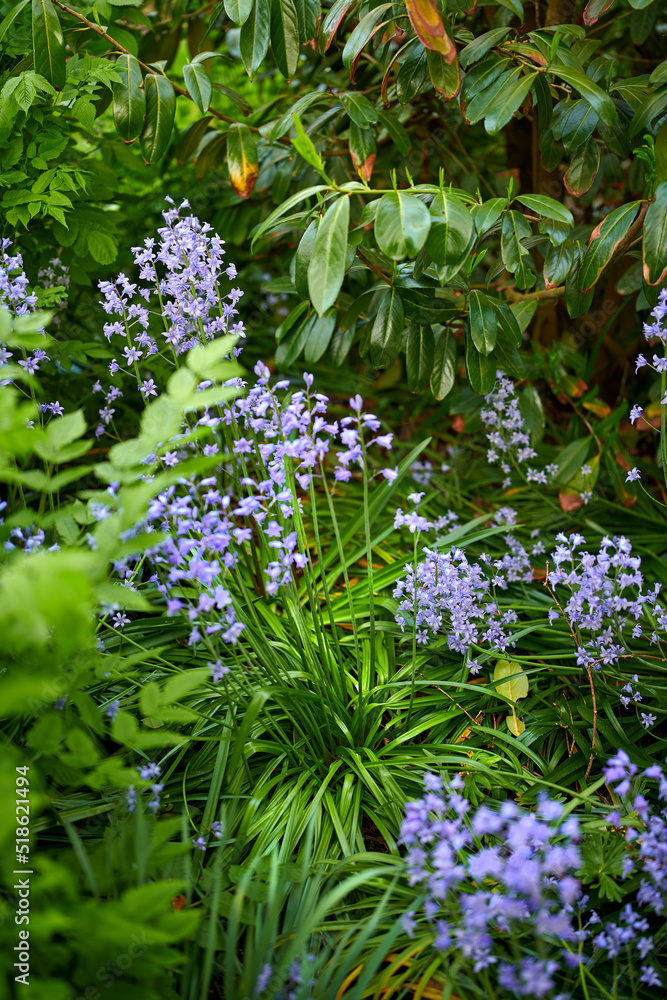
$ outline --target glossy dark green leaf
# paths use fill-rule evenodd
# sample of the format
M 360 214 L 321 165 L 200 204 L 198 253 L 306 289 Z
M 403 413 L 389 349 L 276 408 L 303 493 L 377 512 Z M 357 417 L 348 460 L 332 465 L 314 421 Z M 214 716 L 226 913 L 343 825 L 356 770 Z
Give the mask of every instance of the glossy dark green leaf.
M 439 265 L 454 265 L 460 262 L 469 251 L 470 242 L 474 234 L 473 218 L 467 207 L 455 196 L 448 192 L 441 192 L 434 197 L 430 207 L 431 227 L 424 247 L 432 260 Z
M 531 227 L 522 214 L 516 211 L 507 211 L 503 217 L 501 231 L 501 253 L 503 264 L 508 271 L 514 274 L 523 266 L 529 263 L 530 259 L 528 251 L 523 245 L 521 241 L 529 238 L 533 235 Z
M 345 272 L 347 241 L 350 209 L 348 196 L 343 196 L 330 203 L 324 216 L 319 225 L 308 270 L 308 285 L 310 298 L 317 312 L 321 316 L 334 304 L 342 285 Z
M 295 7 L 297 12 L 299 29 L 299 35 L 301 42 L 310 41 L 315 38 L 317 30 L 317 23 L 321 13 L 321 5 L 320 0 L 295 0 Z
M 537 73 L 529 73 L 523 76 L 523 68 L 516 68 L 498 89 L 494 98 L 486 108 L 484 118 L 485 130 L 491 135 L 497 134 L 513 117 L 524 102 L 536 78 Z
M 499 321 L 498 336 L 493 356 L 496 360 L 496 367 L 502 370 L 507 374 L 518 379 L 523 379 L 526 375 L 526 369 L 523 360 L 515 343 L 511 338 L 503 324 Z
M 565 286 L 565 304 L 570 318 L 577 318 L 587 313 L 592 302 L 594 290 L 584 293 L 578 288 L 578 273 L 585 254 L 585 247 L 576 240 L 573 245 L 573 265 L 566 279 Z
M 268 50 L 271 24 L 271 5 L 270 0 L 255 0 L 251 13 L 241 28 L 239 39 L 239 47 L 243 63 L 247 73 L 253 79 Z
M 362 17 L 348 37 L 342 55 L 343 65 L 351 72 L 361 52 L 371 39 L 381 23 L 381 19 L 392 7 L 392 3 L 384 3 L 370 11 Z
M 511 27 L 501 27 L 483 33 L 475 38 L 460 52 L 459 59 L 462 67 L 466 68 L 476 62 L 489 52 L 492 48 L 502 42 L 507 35 L 511 31 Z
M 655 92 L 647 95 L 636 110 L 629 128 L 629 136 L 632 138 L 644 132 L 658 115 L 662 115 L 667 105 L 667 87 L 663 87 Z
M 431 81 L 435 90 L 447 100 L 451 100 L 459 94 L 462 82 L 459 61 L 457 57 L 451 62 L 438 52 L 428 49 L 426 53 L 428 70 Z
M 315 364 L 323 356 L 329 345 L 336 325 L 337 313 L 336 309 L 330 309 L 321 317 L 315 317 L 315 320 L 309 327 L 304 349 L 304 359 L 309 364 Z
M 487 68 L 486 62 L 477 65 L 464 81 L 461 96 L 465 121 L 472 124 L 485 118 L 488 110 L 495 101 L 499 92 L 513 75 L 511 70 L 505 69 L 508 60 L 493 60 Z M 480 86 L 474 87 L 470 84 L 469 76 L 480 76 Z M 465 104 L 464 97 L 468 99 L 469 103 Z
M 506 205 L 506 199 L 502 198 L 491 198 L 489 200 L 474 206 L 470 209 L 474 224 L 475 231 L 479 237 L 492 228 L 498 221 Z
M 616 0 L 589 0 L 584 10 L 583 17 L 584 24 L 590 26 L 596 23 L 600 16 L 612 7 Z
M 492 391 L 495 382 L 497 366 L 497 361 L 493 353 L 487 356 L 480 354 L 469 335 L 466 339 L 466 368 L 471 387 L 478 394 L 485 395 Z
M 401 298 L 396 288 L 392 286 L 381 293 L 380 304 L 372 327 L 370 339 L 370 350 L 372 364 L 377 368 L 385 368 L 392 362 L 401 350 L 403 333 L 405 326 L 404 310 Z
M 375 235 L 379 248 L 390 258 L 397 261 L 409 256 L 414 257 L 420 251 L 426 240 L 431 224 L 431 217 L 427 208 L 416 196 L 399 191 L 394 191 L 382 196 L 377 212 L 374 229 Z
M 658 186 L 655 193 L 655 200 L 650 204 L 644 220 L 643 251 L 643 271 L 646 282 L 650 285 L 662 285 L 667 275 L 667 182 L 663 181 Z
M 146 106 L 145 94 L 142 85 L 143 81 L 142 72 L 137 59 L 131 55 L 121 54 L 116 61 L 115 68 L 121 78 L 119 82 L 113 83 L 113 111 L 115 127 L 120 137 L 126 142 L 132 142 L 142 131 Z
M 574 226 L 574 219 L 571 212 L 562 204 L 547 196 L 541 195 L 518 195 L 517 200 L 524 206 L 534 213 L 556 221 L 564 223 L 569 226 Z
M 395 284 L 399 290 L 404 304 L 406 316 L 418 322 L 429 324 L 445 324 L 457 316 L 458 308 L 451 300 L 451 290 L 440 287 L 440 283 L 423 276 L 420 280 L 413 279 L 412 275 L 402 274 L 395 279 Z
M 412 48 L 402 63 L 396 79 L 396 91 L 399 102 L 404 105 L 414 100 L 429 84 L 429 76 L 427 58 L 425 49 L 417 45 Z
M 362 128 L 367 128 L 378 121 L 378 111 L 365 95 L 352 92 L 340 95 L 340 100 L 349 118 Z
M 299 33 L 299 21 L 294 0 L 271 0 L 271 7 L 270 30 L 272 51 L 279 70 L 285 78 L 290 79 L 294 76 L 298 63 L 300 46 Z
M 551 126 L 554 136 L 563 142 L 566 152 L 570 153 L 589 139 L 599 122 L 598 116 L 590 104 L 582 99 L 565 103 L 560 113 L 553 120 Z
M 210 78 L 205 68 L 200 63 L 190 63 L 183 66 L 183 75 L 186 88 L 189 94 L 202 114 L 208 110 L 212 94 L 212 86 Z
M 568 240 L 561 244 L 556 246 L 551 245 L 547 250 L 543 270 L 545 288 L 554 288 L 564 282 L 573 264 L 573 244 Z
M 551 64 L 549 71 L 577 90 L 581 96 L 589 103 L 602 121 L 610 126 L 617 120 L 617 110 L 612 98 L 588 77 L 579 70 L 559 64 L 555 65 Z
M 640 46 L 644 44 L 654 29 L 659 11 L 660 5 L 656 0 L 651 0 L 650 5 L 641 9 L 634 11 L 630 19 L 630 36 L 634 45 Z
M 507 304 L 499 300 L 490 298 L 489 300 L 492 304 L 496 314 L 498 329 L 498 336 L 504 335 L 508 342 L 517 348 L 521 347 L 522 341 L 522 331 L 518 321 L 511 309 Z
M 410 135 L 395 115 L 382 109 L 377 110 L 379 122 L 387 131 L 400 153 L 405 156 L 409 152 L 411 145 Z
M 425 389 L 429 381 L 433 367 L 434 361 L 435 344 L 433 332 L 430 325 L 412 323 L 408 331 L 406 345 L 406 367 L 408 387 L 412 392 L 417 393 Z
M 308 280 L 308 271 L 317 233 L 318 225 L 317 221 L 312 221 L 303 234 L 296 251 L 295 270 L 295 277 L 294 281 L 297 292 L 303 299 L 309 299 Z
M 598 280 L 603 270 L 610 262 L 619 244 L 628 231 L 637 214 L 639 202 L 630 202 L 610 212 L 596 228 L 593 232 L 579 271 L 578 280 L 578 287 L 584 293 L 590 290 Z
M 594 181 L 600 166 L 600 148 L 592 137 L 574 152 L 564 179 L 564 184 L 570 194 L 579 197 L 589 189 Z
M 495 346 L 498 333 L 498 327 L 495 310 L 488 296 L 476 289 L 472 289 L 469 296 L 469 333 L 478 351 L 484 355 L 489 355 Z
M 146 112 L 144 128 L 141 134 L 141 146 L 142 154 L 146 163 L 151 164 L 156 163 L 165 152 L 169 144 L 173 127 L 176 103 L 176 96 L 173 86 L 166 77 L 153 74 L 148 74 L 145 79 Z
M 254 133 L 245 125 L 236 123 L 230 126 L 227 135 L 227 161 L 230 179 L 234 189 L 239 196 L 244 199 L 249 198 L 258 175 L 259 170 L 256 139 Z
M 63 35 L 57 12 L 51 0 L 32 0 L 32 25 L 34 69 L 50 83 L 56 90 L 62 90 L 65 84 L 66 74 L 66 66 L 65 47 Z
M 175 150 L 175 155 L 178 163 L 182 164 L 194 156 L 205 133 L 209 124 L 212 120 L 212 116 L 206 116 L 193 123 L 183 134 L 180 138 Z
M 362 180 L 368 183 L 371 179 L 377 153 L 377 149 L 373 132 L 371 128 L 360 128 L 354 121 L 350 121 L 349 128 L 349 147 L 351 159 L 358 174 Z
M 438 335 L 435 345 L 433 365 L 430 383 L 431 390 L 436 399 L 442 400 L 449 394 L 454 384 L 456 372 L 456 342 L 453 332 L 447 328 Z

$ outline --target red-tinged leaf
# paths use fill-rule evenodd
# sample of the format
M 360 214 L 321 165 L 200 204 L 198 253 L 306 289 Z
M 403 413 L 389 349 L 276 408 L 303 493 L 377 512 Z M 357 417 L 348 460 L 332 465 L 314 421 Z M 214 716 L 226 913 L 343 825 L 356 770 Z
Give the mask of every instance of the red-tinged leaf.
M 377 154 L 373 132 L 369 127 L 363 128 L 353 121 L 350 121 L 349 136 L 349 143 L 350 153 L 354 167 L 360 177 L 366 182 L 370 181 Z
M 425 48 L 439 52 L 450 64 L 454 62 L 456 55 L 456 49 L 446 30 L 442 19 L 434 0 L 406 0 L 407 11 L 415 32 Z
M 353 4 L 354 0 L 337 0 L 329 10 L 322 25 L 322 34 L 325 40 L 325 44 L 324 51 L 326 52 L 330 46 L 339 27 L 348 11 Z
M 602 14 L 603 14 L 613 6 L 615 0 L 589 0 L 584 10 L 583 17 L 584 24 L 588 26 L 594 25 Z
M 564 177 L 564 183 L 568 192 L 575 197 L 580 197 L 590 188 L 594 181 L 600 166 L 600 149 L 593 138 L 589 138 L 585 143 L 576 150 L 572 157 L 570 165 Z
M 253 134 L 247 126 L 237 123 L 230 126 L 227 136 L 227 160 L 230 178 L 235 191 L 243 199 L 249 198 L 259 173 L 256 142 Z
M 643 251 L 643 271 L 646 282 L 650 285 L 661 285 L 667 276 L 667 182 L 664 181 L 657 186 L 655 199 L 648 208 L 644 222 Z
M 438 52 L 431 50 L 427 50 L 427 62 L 429 73 L 434 89 L 448 101 L 458 96 L 461 88 L 461 75 L 458 57 L 451 64 Z
M 621 241 L 625 236 L 636 217 L 639 206 L 639 202 L 631 202 L 610 212 L 593 232 L 578 275 L 578 286 L 580 291 L 587 293 L 597 281 L 603 271 L 611 261 Z
M 559 493 L 558 496 L 559 503 L 563 512 L 568 513 L 573 511 L 582 506 L 584 502 L 579 493 Z

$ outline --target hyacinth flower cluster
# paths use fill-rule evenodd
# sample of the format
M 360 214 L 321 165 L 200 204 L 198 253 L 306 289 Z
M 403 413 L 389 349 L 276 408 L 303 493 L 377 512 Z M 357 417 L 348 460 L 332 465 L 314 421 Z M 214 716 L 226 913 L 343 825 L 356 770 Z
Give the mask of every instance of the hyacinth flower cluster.
M 446 635 L 448 648 L 465 655 L 467 667 L 474 675 L 481 667 L 473 656 L 474 648 L 483 646 L 504 651 L 515 645 L 511 627 L 519 620 L 516 612 L 510 608 L 504 610 L 499 606 L 498 591 L 506 591 L 509 584 L 516 581 L 532 582 L 532 570 L 528 553 L 512 531 L 516 521 L 516 511 L 507 507 L 499 510 L 495 516 L 496 523 L 507 525 L 507 552 L 496 558 L 483 553 L 477 561 L 470 560 L 463 550 L 455 547 L 443 553 L 435 547 L 423 549 L 423 558 L 405 566 L 405 575 L 397 583 L 393 595 L 399 602 L 395 618 L 403 632 L 409 626 L 416 631 L 417 643 L 424 645 L 440 635 Z M 415 503 L 415 509 L 406 513 L 397 510 L 394 527 L 406 526 L 413 532 L 439 531 L 452 525 L 452 517 L 445 515 L 432 524 L 416 510 L 424 493 L 414 493 L 408 499 Z
M 530 463 L 537 458 L 537 453 L 531 445 L 530 436 L 526 429 L 513 382 L 500 369 L 496 374 L 496 382 L 492 391 L 484 397 L 485 404 L 480 415 L 486 430 L 488 444 L 487 459 L 490 464 L 498 464 L 504 476 L 503 488 L 509 488 L 512 484 L 512 475 L 513 471 L 519 474 L 525 481 L 545 485 L 553 481 L 558 472 L 558 467 L 551 463 L 541 470 Z
M 554 563 L 547 580 L 557 604 L 549 610 L 549 621 L 554 622 L 562 616 L 576 644 L 576 661 L 579 666 L 595 672 L 608 672 L 612 668 L 614 677 L 626 680 L 621 689 L 620 700 L 623 707 L 627 708 L 642 701 L 637 674 L 630 680 L 623 674 L 621 660 L 639 658 L 663 659 L 662 645 L 667 624 L 667 614 L 658 601 L 661 586 L 657 582 L 651 589 L 646 586 L 641 569 L 641 557 L 633 554 L 631 542 L 625 537 L 602 537 L 597 554 L 585 550 L 585 538 L 577 532 L 567 535 L 560 533 L 556 539 L 557 545 L 549 560 Z M 654 714 L 641 712 L 640 722 L 647 728 L 657 720 Z
M 255 367 L 256 381 L 247 394 L 215 414 L 206 412 L 198 422 L 220 438 L 220 443 L 203 445 L 204 454 L 220 454 L 220 468 L 212 476 L 190 478 L 181 487 L 171 486 L 155 498 L 149 507 L 145 528 L 165 531 L 167 539 L 150 554 L 159 591 L 163 594 L 169 615 L 186 614 L 190 624 L 189 644 L 205 643 L 210 649 L 212 636 L 234 646 L 243 631 L 232 594 L 235 590 L 234 570 L 254 551 L 263 557 L 263 591 L 271 597 L 290 585 L 310 561 L 299 534 L 304 498 L 317 480 L 325 483 L 329 468 L 333 467 L 334 488 L 350 480 L 356 467 L 363 474 L 366 453 L 371 444 L 387 450 L 393 436 L 378 434 L 380 423 L 373 414 L 363 413 L 361 396 L 350 398 L 350 414 L 334 421 L 329 417 L 327 396 L 312 392 L 313 375 L 304 374 L 305 388 L 289 392 L 290 382 L 280 379 L 272 385 L 268 368 L 259 361 Z M 189 446 L 179 450 L 177 441 L 162 460 L 173 467 L 190 456 Z M 211 663 L 211 675 L 216 682 L 225 676 L 225 667 L 217 661 Z M 396 470 L 386 467 L 377 474 L 390 481 L 396 477 Z
M 628 825 L 626 840 L 632 847 L 623 863 L 622 880 L 642 874 L 634 902 L 607 916 L 590 909 L 579 874 L 582 867 L 582 835 L 577 817 L 566 814 L 564 804 L 541 794 L 534 812 L 519 806 L 511 799 L 492 807 L 484 802 L 473 809 L 462 793 L 463 781 L 458 774 L 448 781 L 430 772 L 425 777 L 423 798 L 407 804 L 399 842 L 406 848 L 405 872 L 409 885 L 423 889 L 421 911 L 411 910 L 403 915 L 403 926 L 409 936 L 430 930 L 433 946 L 450 969 L 462 969 L 485 988 L 485 996 L 551 997 L 566 1000 L 580 994 L 569 991 L 573 983 L 584 983 L 586 996 L 599 996 L 586 982 L 596 983 L 605 965 L 617 976 L 619 955 L 640 965 L 639 982 L 648 987 L 661 986 L 661 979 L 650 961 L 657 949 L 651 928 L 658 928 L 667 895 L 667 809 L 653 809 L 643 795 L 630 794 L 637 769 L 622 750 L 604 769 L 606 781 L 628 798 L 630 811 L 639 818 L 640 830 Z M 643 775 L 659 782 L 659 799 L 667 800 L 667 778 L 662 768 L 653 764 Z M 611 829 L 622 822 L 616 810 L 605 819 Z
M 153 813 L 157 813 L 160 806 L 160 794 L 165 786 L 157 780 L 161 774 L 161 767 L 155 761 L 148 764 L 137 767 L 140 778 L 147 783 L 151 793 L 151 797 L 146 805 Z M 126 797 L 127 806 L 129 812 L 134 812 L 137 804 L 137 791 L 135 786 L 131 785 L 127 790 Z
M 651 312 L 649 320 L 643 324 L 643 332 L 646 339 L 650 344 L 661 343 L 663 350 L 663 357 L 653 354 L 652 361 L 648 361 L 642 352 L 638 355 L 636 361 L 636 373 L 641 368 L 649 368 L 661 376 L 661 406 L 665 407 L 667 403 L 667 358 L 665 354 L 665 344 L 667 340 L 667 330 L 663 324 L 667 315 L 667 289 L 662 289 L 659 294 L 657 304 Z M 643 418 L 644 410 L 640 405 L 636 404 L 631 407 L 630 419 L 633 424 Z M 641 479 L 641 474 L 639 469 L 635 467 L 629 471 L 625 481 L 633 482 Z M 652 426 L 648 420 L 644 419 L 643 424 L 644 429 Z M 664 408 L 663 412 L 663 426 L 662 435 L 664 439 Z M 663 439 L 663 461 L 666 446 Z
M 24 270 L 22 256 L 18 251 L 11 253 L 12 242 L 7 238 L 0 240 L 0 307 L 6 308 L 15 318 L 36 311 L 37 297 L 35 293 L 30 291 L 28 278 Z M 25 350 L 18 351 L 10 349 L 0 341 L 0 385 L 12 384 L 14 380 L 1 378 L 2 368 L 12 363 L 17 363 L 28 375 L 34 375 L 39 372 L 41 363 L 50 359 L 43 349 L 37 348 L 29 352 Z M 49 411 L 57 415 L 63 412 L 57 400 L 55 404 L 46 404 L 40 408 L 42 413 Z M 40 332 L 45 336 L 43 328 Z
M 178 366 L 178 358 L 192 348 L 228 333 L 242 338 L 245 334 L 243 323 L 238 318 L 237 304 L 243 293 L 235 286 L 223 294 L 221 282 L 237 277 L 236 265 L 225 262 L 223 242 L 207 223 L 202 223 L 196 216 L 183 214 L 190 206 L 185 199 L 177 209 L 167 197 L 172 206 L 162 213 L 166 224 L 158 230 L 158 240 L 147 238 L 143 246 L 133 248 L 134 261 L 138 268 L 139 278 L 134 282 L 122 273 L 113 281 L 101 281 L 98 286 L 103 295 L 102 308 L 109 318 L 102 328 L 106 339 L 118 352 L 109 365 L 110 378 L 125 375 L 134 380 L 141 398 L 146 402 L 164 388 L 159 384 L 157 362 L 171 370 Z M 105 389 L 99 379 L 92 389 L 104 394 L 104 404 L 100 409 L 96 436 L 101 437 L 112 424 L 116 408 L 112 404 L 123 397 L 123 391 L 115 381 Z

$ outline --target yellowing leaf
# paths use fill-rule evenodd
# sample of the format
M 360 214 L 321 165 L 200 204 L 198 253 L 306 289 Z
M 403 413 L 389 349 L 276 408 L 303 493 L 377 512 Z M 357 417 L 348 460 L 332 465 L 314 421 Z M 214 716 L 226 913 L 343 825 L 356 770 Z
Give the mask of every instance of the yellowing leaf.
M 494 681 L 503 681 L 496 685 L 496 692 L 514 702 L 527 696 L 529 692 L 528 680 L 519 664 L 515 662 L 506 660 L 499 660 L 494 671 Z M 511 678 L 505 682 L 503 678 Z
M 456 57 L 456 49 L 446 30 L 442 19 L 434 0 L 406 0 L 407 11 L 411 22 L 419 39 L 426 48 L 439 52 L 451 65 Z
M 510 732 L 517 737 L 525 731 L 525 725 L 523 720 L 517 718 L 516 714 L 506 717 L 506 723 Z

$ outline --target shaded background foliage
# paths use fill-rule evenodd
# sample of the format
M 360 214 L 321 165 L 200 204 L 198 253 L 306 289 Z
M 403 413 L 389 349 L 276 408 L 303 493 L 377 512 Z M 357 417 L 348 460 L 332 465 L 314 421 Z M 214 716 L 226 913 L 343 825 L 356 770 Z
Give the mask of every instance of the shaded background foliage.
M 656 429 L 664 416 L 660 380 L 643 374 L 635 390 L 653 427 L 629 424 L 626 397 L 646 311 L 655 303 L 667 263 L 664 222 L 667 199 L 667 48 L 661 3 L 490 2 L 320 3 L 315 0 L 228 0 L 223 4 L 73 4 L 38 0 L 0 7 L 0 134 L 2 234 L 19 244 L 42 308 L 56 309 L 51 373 L 42 376 L 43 395 L 94 416 L 93 382 L 113 355 L 101 333 L 97 280 L 134 267 L 130 250 L 160 225 L 165 196 L 183 199 L 234 248 L 248 334 L 242 365 L 264 358 L 281 371 L 317 370 L 318 387 L 336 397 L 362 389 L 384 422 L 398 431 L 400 460 L 425 437 L 412 484 L 433 489 L 430 516 L 456 509 L 473 521 L 455 540 L 501 553 L 500 527 L 485 523 L 498 489 L 480 437 L 480 391 L 488 391 L 499 365 L 521 382 L 520 405 L 532 442 L 559 469 L 554 491 L 513 489 L 510 502 L 549 535 L 583 521 L 597 533 L 632 529 L 649 575 L 663 575 L 664 532 L 660 513 L 625 475 L 635 461 L 657 473 Z M 53 553 L 46 580 L 21 567 L 6 571 L 2 641 L 17 684 L 5 701 L 13 761 L 32 754 L 42 865 L 36 904 L 44 996 L 60 998 L 112 977 L 106 996 L 205 996 L 211 983 L 228 998 L 252 991 L 257 968 L 279 940 L 286 956 L 299 928 L 315 926 L 332 950 L 346 934 L 358 936 L 318 995 L 332 999 L 345 982 L 361 996 L 360 955 L 370 978 L 400 994 L 403 981 L 430 983 L 432 955 L 402 937 L 393 952 L 398 917 L 412 899 L 404 886 L 389 905 L 403 800 L 418 794 L 424 769 L 468 764 L 468 794 L 533 798 L 540 787 L 574 788 L 592 838 L 585 879 L 602 907 L 619 903 L 620 844 L 602 828 L 594 786 L 586 783 L 594 712 L 584 684 L 545 665 L 554 648 L 551 634 L 530 639 L 532 694 L 521 703 L 529 734 L 519 752 L 503 728 L 507 700 L 460 680 L 458 659 L 441 645 L 417 662 L 417 717 L 409 726 L 408 657 L 388 594 L 407 558 L 383 507 L 375 534 L 378 645 L 362 641 L 365 689 L 378 689 L 367 732 L 352 695 L 333 706 L 347 747 L 315 739 L 288 758 L 294 724 L 279 698 L 241 701 L 245 720 L 236 745 L 219 738 L 234 726 L 183 640 L 188 630 L 137 598 L 127 634 L 106 636 L 114 669 L 95 647 L 91 618 L 105 599 L 116 539 L 110 531 L 96 553 Z M 611 683 L 599 692 L 597 763 L 621 741 L 634 745 L 641 766 L 660 756 L 633 714 L 618 719 L 617 690 Z M 354 610 L 332 582 L 347 675 L 359 670 L 350 632 L 367 625 L 371 562 L 354 546 Z M 129 816 L 117 793 L 153 754 L 164 755 L 163 813 Z M 46 524 L 78 544 L 95 519 L 77 493 L 98 486 L 87 464 L 61 495 L 68 514 Z M 7 401 L 2 412 L 3 465 L 38 463 L 20 407 Z M 300 639 L 272 606 L 263 606 L 271 656 L 301 663 Z M 192 861 L 192 838 L 218 816 L 221 787 L 230 840 Z M 121 976 L 111 968 L 139 923 L 152 943 Z M 82 425 L 71 432 L 82 463 L 106 459 L 110 437 L 90 443 Z M 357 482 L 340 502 L 341 520 L 355 526 L 364 493 Z M 107 908 L 93 954 L 77 943 L 99 911 L 98 898 Z M 121 401 L 116 422 L 121 438 L 136 435 L 136 407 Z M 148 493 L 125 485 L 126 531 Z M 518 588 L 526 617 L 543 615 L 546 598 Z M 113 728 L 98 712 L 120 692 L 128 701 Z M 300 677 L 299 723 L 307 731 L 309 684 Z M 255 667 L 267 645 L 258 628 L 247 656 Z M 646 676 L 656 700 L 664 699 L 660 670 Z M 34 515 L 44 516 L 45 494 L 28 496 Z M 16 624 L 21 596 L 34 615 Z M 324 545 L 333 549 L 333 531 L 323 515 Z M 597 505 L 589 510 L 581 496 L 595 488 Z M 52 704 L 68 693 L 67 715 Z M 58 901 L 69 892 L 66 917 Z

